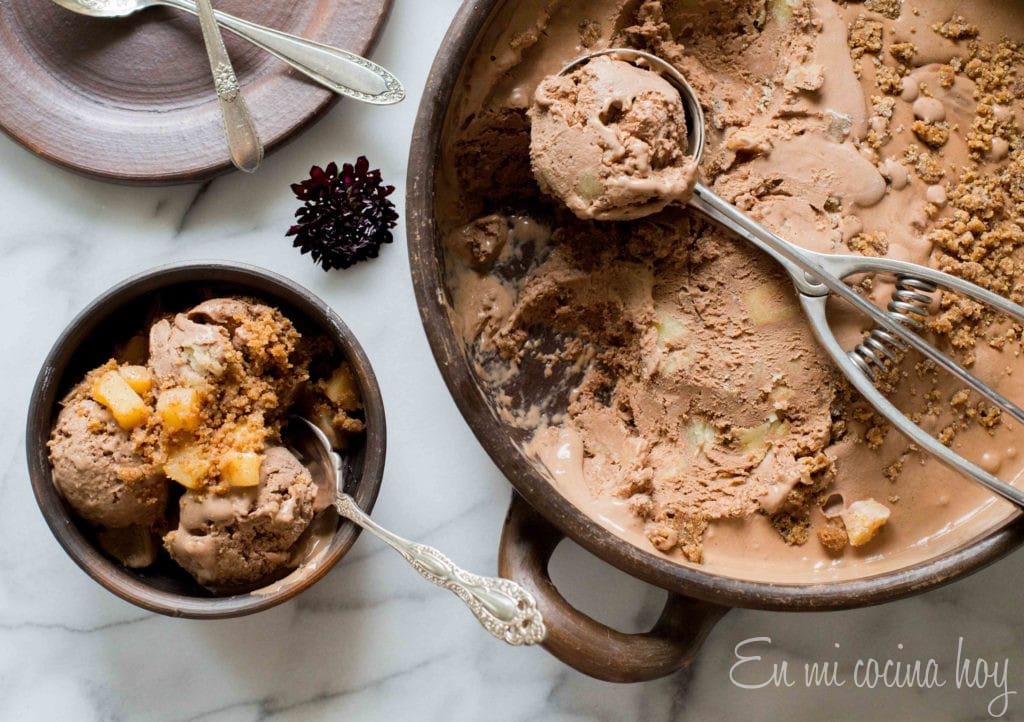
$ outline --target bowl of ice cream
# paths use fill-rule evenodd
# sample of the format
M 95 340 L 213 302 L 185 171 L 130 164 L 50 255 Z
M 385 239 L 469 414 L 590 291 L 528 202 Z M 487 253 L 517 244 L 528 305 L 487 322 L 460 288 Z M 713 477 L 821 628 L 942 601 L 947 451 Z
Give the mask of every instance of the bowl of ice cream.
M 50 529 L 71 558 L 97 582 L 131 603 L 163 614 L 195 618 L 225 618 L 257 612 L 288 600 L 321 579 L 353 545 L 359 528 L 339 520 L 326 493 L 288 442 L 288 420 L 298 414 L 322 424 L 346 461 L 346 488 L 364 509 L 372 509 L 382 478 L 385 448 L 383 405 L 373 372 L 355 337 L 331 309 L 313 294 L 273 272 L 237 264 L 198 262 L 158 268 L 126 280 L 95 300 L 63 332 L 43 365 L 30 401 L 26 444 L 33 491 Z
M 561 73 L 578 57 L 607 48 L 630 48 L 655 54 L 673 65 L 697 91 L 707 123 L 701 178 L 711 189 L 790 241 L 817 251 L 884 255 L 942 268 L 1014 297 L 1024 271 L 1010 238 L 1022 239 L 1014 190 L 1021 143 L 1018 120 L 1023 110 L 1006 72 L 1022 60 L 1002 38 L 1024 38 L 1024 22 L 998 2 L 976 4 L 961 18 L 950 3 L 852 3 L 727 0 L 521 4 L 497 0 L 464 4 L 440 51 L 424 94 L 410 159 L 407 211 L 411 265 L 423 322 L 442 374 L 473 432 L 516 489 L 499 553 L 502 570 L 533 589 L 549 624 L 548 649 L 578 669 L 607 680 L 634 681 L 664 675 L 688 663 L 710 626 L 730 607 L 817 611 L 880 603 L 932 588 L 976 570 L 1021 544 L 1024 532 L 1015 510 L 913 448 L 848 389 L 808 330 L 790 285 L 769 260 L 683 206 L 687 180 L 678 108 L 657 80 L 612 62 Z M 1006 480 L 1019 480 L 1023 465 L 1012 424 L 910 354 L 900 361 L 886 388 L 895 402 L 936 436 Z M 613 565 L 671 592 L 663 617 L 649 634 L 623 635 L 575 611 L 549 582 L 546 560 L 566 536 Z M 1021 342 L 1017 329 L 948 297 L 935 296 L 926 313 L 929 333 L 1008 397 L 1023 400 L 1013 380 Z M 837 335 L 852 348 L 869 328 L 836 308 Z M 895 293 L 892 280 L 879 277 L 860 284 L 864 294 L 884 307 Z

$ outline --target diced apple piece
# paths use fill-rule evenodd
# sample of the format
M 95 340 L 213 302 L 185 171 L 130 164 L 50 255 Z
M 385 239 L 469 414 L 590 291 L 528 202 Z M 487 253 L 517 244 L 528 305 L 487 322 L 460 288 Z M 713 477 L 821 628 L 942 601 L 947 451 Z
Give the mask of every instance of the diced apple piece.
M 863 546 L 872 540 L 887 522 L 891 513 L 888 507 L 872 499 L 855 501 L 845 510 L 840 513 L 852 546 Z
M 583 172 L 578 175 L 575 190 L 584 200 L 590 201 L 602 195 L 605 191 L 604 183 L 600 180 L 596 170 Z
M 794 390 L 784 385 L 780 385 L 773 388 L 769 395 L 769 400 L 775 409 L 785 408 L 790 400 L 795 396 Z
M 799 310 L 788 295 L 786 295 L 781 287 L 774 285 L 765 285 L 744 294 L 743 301 L 749 316 L 753 323 L 759 326 L 773 324 L 793 318 L 799 314 Z
M 658 345 L 663 348 L 673 346 L 677 346 L 687 337 L 687 329 L 683 322 L 664 309 L 657 309 L 655 325 L 658 333 Z
M 750 156 L 766 155 L 772 151 L 772 142 L 768 131 L 748 128 L 741 128 L 730 131 L 725 140 L 726 149 L 734 151 L 744 153 Z
M 691 345 L 678 350 L 667 351 L 659 360 L 657 368 L 664 375 L 672 375 L 678 372 L 690 369 L 700 358 L 699 346 Z
M 172 433 L 179 431 L 194 431 L 200 426 L 202 418 L 202 400 L 200 391 L 194 388 L 172 388 L 162 392 L 157 401 L 157 410 L 166 431 Z
M 763 450 L 767 443 L 768 435 L 771 429 L 770 421 L 756 427 L 736 429 L 736 437 L 744 452 L 749 454 Z
M 785 433 L 789 430 L 788 422 L 781 422 L 773 416 L 771 419 L 763 424 L 755 427 L 737 429 L 735 434 L 744 452 L 749 454 L 762 452 L 767 445 L 768 446 L 773 438 Z
M 772 0 L 770 7 L 773 18 L 778 25 L 783 26 L 792 18 L 794 9 L 799 4 L 797 0 Z
M 690 422 L 686 427 L 684 432 L 686 441 L 694 448 L 695 454 L 704 452 L 714 444 L 717 438 L 717 432 L 711 425 L 704 420 L 697 418 Z
M 247 487 L 258 486 L 260 479 L 260 472 L 263 461 L 263 455 L 252 452 L 244 452 L 232 451 L 224 455 L 220 462 L 221 479 L 232 487 Z
M 164 467 L 164 473 L 170 479 L 191 490 L 201 489 L 209 474 L 211 465 L 210 461 L 205 458 L 200 447 L 193 444 L 179 447 L 170 451 Z
M 132 389 L 141 396 L 149 392 L 153 385 L 152 378 L 148 369 L 144 366 L 129 365 L 120 367 L 119 371 L 121 375 Z
M 347 363 L 343 363 L 325 382 L 323 387 L 325 395 L 334 404 L 343 410 L 354 410 L 361 407 L 361 400 L 358 385 L 354 374 L 351 368 Z
M 141 425 L 149 417 L 150 409 L 139 395 L 116 370 L 111 370 L 104 373 L 95 383 L 92 392 L 93 399 L 110 410 L 118 424 L 125 430 L 131 430 Z

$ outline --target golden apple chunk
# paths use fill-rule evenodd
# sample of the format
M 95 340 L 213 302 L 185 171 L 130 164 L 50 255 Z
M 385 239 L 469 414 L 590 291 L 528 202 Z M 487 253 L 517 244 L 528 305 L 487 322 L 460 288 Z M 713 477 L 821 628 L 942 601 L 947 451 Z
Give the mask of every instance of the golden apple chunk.
M 173 433 L 179 431 L 193 431 L 199 428 L 202 420 L 202 399 L 200 391 L 194 388 L 172 388 L 162 392 L 157 401 L 157 410 L 166 432 Z
M 749 317 L 755 326 L 763 326 L 782 322 L 797 317 L 800 313 L 800 309 L 793 303 L 793 299 L 786 293 L 786 289 L 777 284 L 766 284 L 744 294 L 742 300 Z
M 132 389 L 141 396 L 149 392 L 153 384 L 152 378 L 147 368 L 143 366 L 127 365 L 129 366 L 122 366 L 119 370 L 121 375 Z
M 329 400 L 343 410 L 355 410 L 361 408 L 361 400 L 358 386 L 353 371 L 347 363 L 343 363 L 324 383 L 323 388 L 325 394 Z
M 890 518 L 891 511 L 884 505 L 872 499 L 855 501 L 845 510 L 841 514 L 851 545 L 856 547 L 865 545 L 873 539 Z
M 177 447 L 169 452 L 164 468 L 165 475 L 172 480 L 191 490 L 195 490 L 201 488 L 209 474 L 211 466 L 210 461 L 204 457 L 201 448 L 193 444 Z
M 111 370 L 104 373 L 95 383 L 92 392 L 92 398 L 99 403 L 109 409 L 120 427 L 126 430 L 131 430 L 141 425 L 149 416 L 150 410 L 138 393 L 134 390 L 117 370 Z
M 225 454 L 220 463 L 221 479 L 232 487 L 247 487 L 258 486 L 260 481 L 260 472 L 263 461 L 263 455 L 252 452 L 246 452 L 232 451 Z

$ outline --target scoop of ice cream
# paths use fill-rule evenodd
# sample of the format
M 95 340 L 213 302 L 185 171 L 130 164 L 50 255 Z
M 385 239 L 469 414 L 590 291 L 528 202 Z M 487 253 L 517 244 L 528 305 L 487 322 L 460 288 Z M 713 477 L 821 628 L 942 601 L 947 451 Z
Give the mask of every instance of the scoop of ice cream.
M 246 373 L 251 376 L 263 376 L 273 387 L 281 406 L 286 406 L 294 400 L 297 390 L 306 380 L 305 374 L 296 372 L 293 362 L 299 336 L 292 322 L 277 309 L 257 302 L 234 298 L 214 298 L 199 304 L 187 313 L 188 321 L 200 324 L 210 324 L 225 330 L 233 347 L 241 354 Z
M 269 307 L 234 298 L 215 298 L 204 302 L 191 309 L 187 315 L 193 321 L 211 323 L 224 326 L 232 336 L 246 323 L 250 323 L 259 317 L 260 313 L 273 312 Z
M 622 220 L 637 218 L 657 212 L 672 203 L 684 203 L 691 196 L 696 178 L 696 161 L 687 155 L 686 113 L 678 91 L 659 74 L 607 56 L 599 56 L 570 74 L 547 77 L 537 89 L 531 113 L 531 156 L 534 173 L 542 191 L 562 200 L 575 215 L 583 219 Z
M 64 497 L 84 520 L 110 529 L 135 525 L 150 526 L 163 513 L 167 498 L 167 481 L 154 465 L 145 463 L 136 453 L 130 435 L 118 425 L 109 411 L 83 394 L 73 392 L 71 398 L 79 397 L 66 405 L 59 415 L 49 443 L 54 480 Z
M 224 588 L 251 586 L 289 564 L 291 549 L 312 520 L 317 489 L 309 472 L 290 451 L 280 446 L 267 450 L 260 472 L 259 487 L 233 489 L 225 494 L 187 492 L 181 498 L 179 528 L 165 535 L 164 544 L 173 559 L 203 585 Z
M 179 314 L 171 320 L 165 319 L 154 324 L 150 331 L 150 355 L 149 364 L 158 386 L 194 386 L 213 381 L 223 375 L 233 350 L 228 332 L 220 325 L 197 323 L 183 314 Z
M 293 401 L 297 390 L 307 378 L 296 352 L 300 336 L 291 322 L 279 311 L 266 305 L 235 298 L 215 298 L 202 303 L 187 312 L 155 323 L 150 332 L 150 366 L 158 387 L 179 386 L 230 385 L 243 376 L 252 379 L 259 378 L 266 382 L 267 389 L 276 395 L 278 407 L 286 406 Z

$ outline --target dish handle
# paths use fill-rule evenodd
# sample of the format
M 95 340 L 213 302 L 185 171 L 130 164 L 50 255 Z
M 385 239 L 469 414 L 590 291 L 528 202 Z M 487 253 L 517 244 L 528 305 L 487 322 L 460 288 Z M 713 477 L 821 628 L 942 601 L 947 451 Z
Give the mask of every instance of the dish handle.
M 649 632 L 634 634 L 621 633 L 595 620 L 576 609 L 560 594 L 550 578 L 548 567 L 551 556 L 565 536 L 518 495 L 514 493 L 502 533 L 499 551 L 499 574 L 515 581 L 534 594 L 548 630 L 543 646 L 558 659 L 580 672 L 604 681 L 626 683 L 642 682 L 666 676 L 689 666 L 710 631 L 729 608 L 670 593 L 660 617 Z

